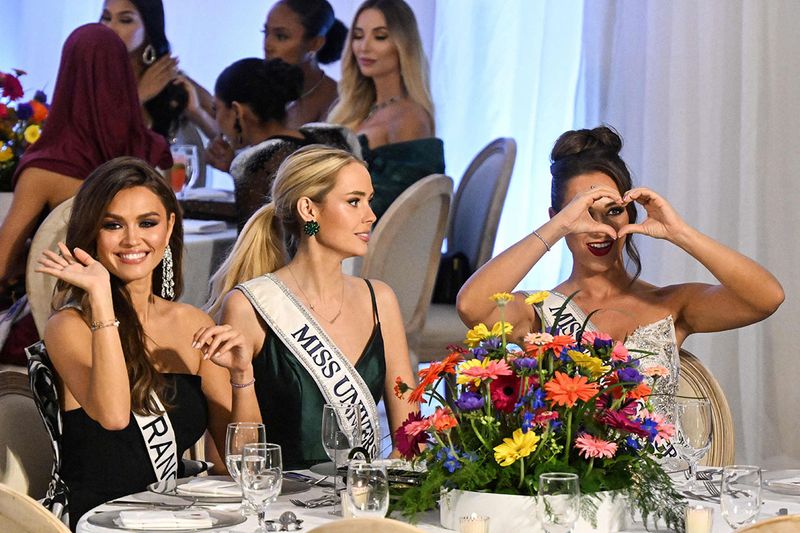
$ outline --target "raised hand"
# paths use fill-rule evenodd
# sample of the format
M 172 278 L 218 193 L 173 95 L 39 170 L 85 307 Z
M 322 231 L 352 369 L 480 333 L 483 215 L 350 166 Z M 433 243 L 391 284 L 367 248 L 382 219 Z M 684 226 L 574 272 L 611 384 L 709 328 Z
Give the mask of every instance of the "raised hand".
M 660 239 L 669 239 L 681 233 L 687 225 L 666 200 L 652 190 L 645 188 L 634 188 L 625 193 L 623 200 L 626 205 L 633 201 L 639 204 L 646 210 L 646 219 L 640 223 L 624 225 L 619 231 L 619 236 L 637 233 Z
M 215 326 L 200 328 L 193 336 L 192 346 L 203 353 L 203 358 L 230 370 L 232 374 L 246 372 L 250 367 L 253 355 L 247 347 L 245 338 L 240 332 L 229 325 L 224 324 Z
M 597 203 L 602 203 L 610 201 L 619 204 L 624 203 L 617 189 L 601 186 L 592 188 L 575 196 L 563 209 L 553 216 L 553 221 L 558 223 L 569 233 L 575 234 L 580 233 L 603 233 L 614 239 L 618 238 L 617 233 L 613 227 L 595 220 L 590 213 L 590 208 Z
M 226 172 L 228 172 L 235 155 L 233 148 L 225 140 L 222 135 L 217 135 L 209 144 L 205 153 L 206 162 L 216 169 Z
M 80 248 L 76 248 L 71 253 L 63 242 L 58 242 L 59 254 L 49 250 L 44 250 L 42 255 L 38 260 L 39 265 L 34 271 L 53 276 L 85 291 L 90 294 L 94 291 L 110 288 L 110 276 L 105 267 Z
M 200 103 L 197 90 L 193 83 L 183 75 L 179 75 L 171 82 L 175 85 L 181 85 L 187 92 L 187 98 L 186 112 L 193 115 L 199 114 L 201 110 Z
M 144 103 L 158 95 L 178 74 L 178 59 L 169 55 L 164 55 L 147 68 L 143 73 L 138 85 L 139 102 Z

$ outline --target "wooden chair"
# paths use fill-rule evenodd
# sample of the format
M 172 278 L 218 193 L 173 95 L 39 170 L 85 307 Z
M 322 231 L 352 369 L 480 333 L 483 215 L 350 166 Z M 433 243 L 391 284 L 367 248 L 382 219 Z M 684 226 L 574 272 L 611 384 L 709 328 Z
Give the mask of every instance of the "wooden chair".
M 50 439 L 39 414 L 30 386 L 28 375 L 18 372 L 0 372 L 0 483 L 38 499 L 44 497 L 50 480 L 53 461 Z
M 44 334 L 44 329 L 52 310 L 51 304 L 56 281 L 55 277 L 35 272 L 41 254 L 45 249 L 57 250 L 57 243 L 65 241 L 68 222 L 71 214 L 74 197 L 65 201 L 52 210 L 39 227 L 34 236 L 30 248 L 27 262 L 26 277 L 26 290 L 32 315 L 41 338 Z
M 470 269 L 474 272 L 491 258 L 504 202 L 506 197 L 516 156 L 516 144 L 513 138 L 498 138 L 481 150 L 474 158 L 462 177 L 453 201 L 447 237 L 447 254 L 461 252 L 466 256 Z M 461 321 L 453 304 L 432 304 L 429 309 L 424 329 L 415 348 L 421 361 L 430 361 L 443 355 L 448 344 L 462 342 L 467 329 Z
M 361 533 L 423 533 L 422 529 L 400 521 L 386 518 L 349 518 L 330 522 L 312 529 L 309 533 L 350 533 L 354 531 Z
M 69 528 L 32 498 L 0 482 L 0 531 L 19 533 L 69 533 Z
M 680 349 L 680 365 L 678 391 L 678 396 L 707 398 L 711 401 L 712 417 L 712 442 L 710 450 L 700 464 L 718 467 L 733 464 L 735 459 L 735 435 L 732 413 L 724 393 L 718 382 L 698 358 L 686 350 Z
M 770 518 L 745 527 L 737 530 L 737 533 L 795 533 L 800 531 L 800 515 L 789 515 Z
M 397 295 L 414 363 L 413 346 L 424 325 L 426 314 L 431 298 L 450 205 L 453 185 L 451 178 L 440 174 L 433 174 L 422 179 L 407 189 L 392 203 L 374 232 L 361 271 L 361 277 L 379 279 L 391 286 Z

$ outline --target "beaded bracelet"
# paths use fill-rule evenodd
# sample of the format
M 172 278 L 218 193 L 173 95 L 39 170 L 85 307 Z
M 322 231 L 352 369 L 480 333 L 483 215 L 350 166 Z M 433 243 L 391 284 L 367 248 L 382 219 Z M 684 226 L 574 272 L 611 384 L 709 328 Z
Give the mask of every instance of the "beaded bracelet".
M 118 319 L 114 318 L 106 321 L 94 321 L 90 323 L 90 328 L 92 332 L 96 331 L 100 329 L 113 326 L 118 328 L 120 324 Z
M 245 383 L 237 383 L 230 379 L 230 383 L 233 388 L 241 389 L 244 388 L 254 385 L 255 381 L 255 378 L 252 378 L 249 382 Z
M 548 253 L 551 249 L 550 245 L 549 245 L 543 237 L 535 230 L 533 230 L 532 234 L 536 236 L 543 243 L 545 247 Z

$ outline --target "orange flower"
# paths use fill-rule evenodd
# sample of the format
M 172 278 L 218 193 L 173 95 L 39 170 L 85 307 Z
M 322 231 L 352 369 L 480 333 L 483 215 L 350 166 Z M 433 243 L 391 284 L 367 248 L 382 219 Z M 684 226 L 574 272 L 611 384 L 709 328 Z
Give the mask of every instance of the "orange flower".
M 564 347 L 574 345 L 576 341 L 572 336 L 564 335 L 552 336 L 548 334 L 534 334 L 525 337 L 525 351 L 529 354 L 538 357 L 551 349 L 559 355 Z
M 635 388 L 631 390 L 626 394 L 629 399 L 645 399 L 649 397 L 652 392 L 651 387 L 644 383 L 639 383 Z
M 40 102 L 36 100 L 31 100 L 29 103 L 33 111 L 31 121 L 36 124 L 40 123 L 46 119 L 48 115 L 48 111 L 47 107 Z
M 587 377 L 578 375 L 580 376 L 571 377 L 564 373 L 556 371 L 553 379 L 548 382 L 544 385 L 546 392 L 546 398 L 556 405 L 563 405 L 569 407 L 573 407 L 577 400 L 586 401 L 590 399 L 596 394 L 598 387 L 597 383 L 588 383 Z
M 405 392 L 411 389 L 407 384 L 402 381 L 401 377 L 397 376 L 395 381 L 394 390 L 395 395 L 398 399 L 402 399 Z
M 442 408 L 440 406 L 430 418 L 431 426 L 438 432 L 446 431 L 458 425 L 457 419 L 453 416 L 448 408 Z

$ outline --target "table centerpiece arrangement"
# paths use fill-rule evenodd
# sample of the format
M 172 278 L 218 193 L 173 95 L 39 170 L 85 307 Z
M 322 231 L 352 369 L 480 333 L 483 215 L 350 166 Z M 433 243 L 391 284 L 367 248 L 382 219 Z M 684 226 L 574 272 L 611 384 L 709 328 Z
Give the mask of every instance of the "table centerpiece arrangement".
M 47 117 L 49 110 L 45 93 L 41 91 L 37 91 L 32 99 L 27 102 L 23 101 L 24 91 L 19 80 L 26 73 L 22 70 L 14 69 L 14 74 L 0 72 L 0 140 L 0 192 L 12 192 L 11 180 L 17 165 L 27 147 L 35 142 L 39 138 L 43 124 Z
M 646 525 L 649 519 L 664 521 L 670 529 L 682 531 L 685 502 L 660 464 L 658 446 L 671 439 L 675 428 L 661 415 L 653 412 L 650 400 L 653 385 L 668 369 L 656 366 L 640 372 L 640 361 L 648 353 L 628 351 L 623 344 L 600 332 L 585 331 L 586 322 L 573 336 L 559 331 L 559 323 L 570 296 L 558 311 L 552 327 L 524 335 L 523 347 L 510 342 L 513 326 L 503 320 L 503 307 L 515 297 L 507 292 L 491 296 L 499 307 L 500 320 L 490 328 L 480 323 L 466 333 L 466 348 L 451 346 L 449 355 L 419 372 L 420 384 L 414 388 L 397 377 L 394 394 L 411 402 L 439 402 L 430 417 L 413 412 L 396 432 L 396 446 L 407 459 L 426 461 L 427 471 L 419 485 L 405 489 L 392 507 L 412 519 L 417 513 L 434 508 L 441 495 L 453 490 L 537 497 L 540 474 L 551 472 L 571 472 L 580 476 L 581 516 L 596 528 L 597 509 L 609 493 L 621 499 L 633 515 L 638 512 Z M 526 297 L 525 304 L 541 306 L 549 294 L 543 291 Z

